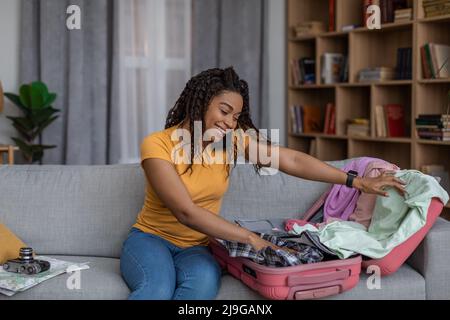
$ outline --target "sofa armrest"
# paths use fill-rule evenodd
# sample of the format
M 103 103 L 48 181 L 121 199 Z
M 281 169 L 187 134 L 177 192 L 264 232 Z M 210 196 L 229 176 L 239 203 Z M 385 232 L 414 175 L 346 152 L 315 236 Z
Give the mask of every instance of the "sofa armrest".
M 426 288 L 426 295 L 427 299 L 450 299 L 450 222 L 439 217 L 427 235 L 415 251 L 408 260 L 407 263 L 420 273 L 425 278 Z

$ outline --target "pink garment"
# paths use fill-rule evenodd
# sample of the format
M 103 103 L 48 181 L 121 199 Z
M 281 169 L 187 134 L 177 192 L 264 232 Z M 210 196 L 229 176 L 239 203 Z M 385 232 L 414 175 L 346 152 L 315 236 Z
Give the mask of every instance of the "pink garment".
M 371 222 L 372 216 L 376 201 L 377 195 L 375 194 L 361 193 L 357 201 L 355 211 L 350 215 L 349 220 L 359 223 L 363 225 L 368 228 Z M 378 160 L 372 162 L 368 164 L 364 173 L 363 177 L 376 177 L 380 176 L 383 172 L 388 171 L 396 171 L 400 169 L 399 167 L 395 165 L 382 160 Z
M 338 184 L 334 184 L 331 189 L 331 190 L 324 203 L 324 221 L 326 221 L 330 218 L 338 218 L 347 221 L 349 217 L 355 210 L 357 201 L 361 192 L 354 188 L 349 188 L 345 185 Z M 347 172 L 350 170 L 356 171 L 359 176 L 363 176 L 367 166 L 372 162 L 380 159 L 368 157 L 363 157 L 351 161 L 345 165 L 342 171 Z
M 289 219 L 285 221 L 285 231 L 289 231 L 293 230 L 294 225 L 297 224 L 300 226 L 304 226 L 304 225 L 308 224 L 308 221 L 304 220 L 293 219 Z

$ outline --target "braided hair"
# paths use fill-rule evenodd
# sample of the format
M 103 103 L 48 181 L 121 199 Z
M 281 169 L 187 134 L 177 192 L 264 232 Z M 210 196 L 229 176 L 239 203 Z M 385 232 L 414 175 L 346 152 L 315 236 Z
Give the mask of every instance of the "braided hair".
M 189 120 L 189 129 L 191 137 L 191 160 L 190 164 L 183 174 L 189 169 L 192 175 L 192 167 L 194 156 L 194 121 L 201 121 L 203 130 L 205 130 L 205 121 L 204 117 L 213 98 L 225 92 L 234 92 L 240 94 L 243 99 L 243 107 L 237 122 L 237 129 L 247 130 L 252 129 L 257 133 L 256 135 L 259 143 L 259 131 L 254 125 L 251 119 L 249 103 L 249 91 L 247 82 L 239 78 L 232 66 L 224 69 L 216 68 L 206 70 L 196 75 L 189 80 L 174 106 L 169 112 L 166 120 L 165 129 L 169 128 Z M 237 147 L 234 143 L 234 167 L 236 164 Z M 262 167 L 257 164 L 253 166 L 258 173 Z M 230 167 L 228 164 L 228 176 L 230 172 Z M 223 139 L 223 144 L 225 148 L 225 139 Z

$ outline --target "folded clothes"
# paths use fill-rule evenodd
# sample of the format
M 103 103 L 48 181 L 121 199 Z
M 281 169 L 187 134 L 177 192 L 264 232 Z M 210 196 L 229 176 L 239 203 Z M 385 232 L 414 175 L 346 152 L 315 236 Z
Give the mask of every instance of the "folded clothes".
M 270 247 L 267 247 L 257 252 L 251 245 L 219 239 L 215 239 L 226 248 L 231 258 L 232 257 L 237 257 L 248 258 L 257 263 L 260 264 L 273 267 L 284 267 L 314 263 L 322 261 L 324 257 L 321 251 L 316 247 L 292 241 L 288 241 L 271 235 L 263 234 L 259 234 L 261 238 L 274 244 L 282 249 L 274 249 Z M 284 250 L 283 248 L 294 250 L 295 252 Z

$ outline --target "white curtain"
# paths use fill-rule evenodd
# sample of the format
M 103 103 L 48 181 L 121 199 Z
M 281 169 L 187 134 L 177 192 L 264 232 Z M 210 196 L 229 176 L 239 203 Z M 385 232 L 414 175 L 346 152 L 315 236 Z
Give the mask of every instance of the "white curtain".
M 119 5 L 119 71 L 120 127 L 120 163 L 138 163 L 140 157 L 139 148 L 143 138 L 153 132 L 164 129 L 165 121 L 169 109 L 174 105 L 186 82 L 191 76 L 191 0 L 120 0 Z

